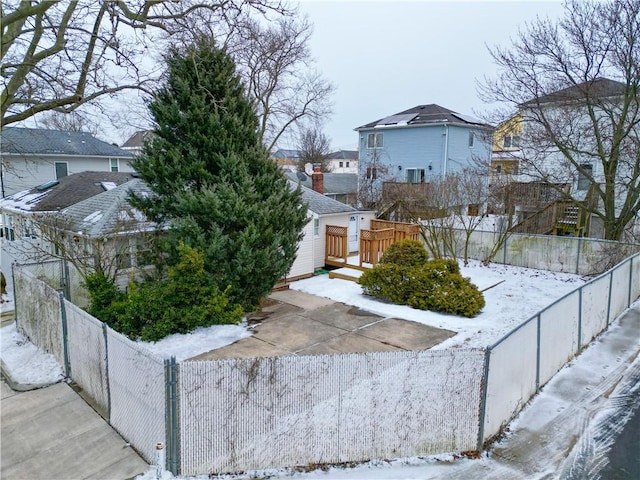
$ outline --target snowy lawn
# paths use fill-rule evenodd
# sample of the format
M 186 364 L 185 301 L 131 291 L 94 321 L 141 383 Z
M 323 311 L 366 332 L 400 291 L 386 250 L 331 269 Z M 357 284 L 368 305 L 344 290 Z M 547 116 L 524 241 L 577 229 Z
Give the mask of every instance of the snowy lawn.
M 464 346 L 469 347 L 485 347 L 491 345 L 520 324 L 551 303 L 584 284 L 588 280 L 578 275 L 551 272 L 497 264 L 492 264 L 485 268 L 479 261 L 471 260 L 468 267 L 461 266 L 461 272 L 464 277 L 470 277 L 472 282 L 481 290 L 488 289 L 483 292 L 486 304 L 482 311 L 477 317 L 467 318 L 414 309 L 410 307 L 386 303 L 373 297 L 363 295 L 361 286 L 354 282 L 338 279 L 329 279 L 328 275 L 322 275 L 292 283 L 291 288 L 297 290 L 331 299 L 361 308 L 384 317 L 392 317 L 415 321 L 431 326 L 457 332 L 457 334 L 434 348 L 439 349 Z
M 461 272 L 482 290 L 488 288 L 484 293 L 486 305 L 480 314 L 472 319 L 414 309 L 410 307 L 390 304 L 362 294 L 362 289 L 357 283 L 339 279 L 329 279 L 326 274 L 292 283 L 290 288 L 352 305 L 385 317 L 392 317 L 415 321 L 428 325 L 453 331 L 458 333 L 434 348 L 440 349 L 463 346 L 470 347 L 484 347 L 492 344 L 521 323 L 554 301 L 583 284 L 587 280 L 579 276 L 496 264 L 484 268 L 478 261 L 472 261 L 468 267 L 461 267 Z M 178 362 L 230 344 L 252 335 L 251 331 L 246 322 L 240 325 L 229 325 L 200 328 L 188 334 L 175 334 L 157 342 L 137 342 L 153 353 L 163 358 L 175 356 Z M 52 383 L 60 380 L 62 373 L 54 368 L 55 361 L 52 356 L 40 351 L 15 330 L 15 325 L 0 329 L 2 337 L 2 360 L 14 375 L 19 376 L 24 371 L 24 377 L 13 378 L 17 383 Z

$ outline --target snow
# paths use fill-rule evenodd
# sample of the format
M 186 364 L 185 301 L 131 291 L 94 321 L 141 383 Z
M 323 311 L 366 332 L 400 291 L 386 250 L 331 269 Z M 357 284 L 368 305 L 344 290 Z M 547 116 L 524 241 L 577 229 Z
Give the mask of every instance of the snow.
M 19 384 L 31 384 L 35 385 L 57 383 L 64 378 L 63 372 L 53 355 L 46 353 L 28 341 L 24 335 L 16 331 L 15 322 L 1 328 L 0 333 L 2 360 L 11 373 L 12 380 Z
M 243 338 L 251 336 L 251 332 L 248 328 L 246 321 L 239 325 L 217 325 L 205 328 L 201 327 L 188 334 L 175 334 L 168 336 L 161 340 L 156 342 L 145 342 L 139 341 L 138 344 L 142 345 L 153 353 L 163 358 L 168 358 L 175 355 L 177 361 L 181 361 L 198 355 L 233 343 Z
M 30 193 L 32 190 L 26 190 L 14 194 L 1 200 L 0 201 L 0 208 L 18 211 L 30 211 L 38 204 L 39 200 L 46 196 L 49 192 L 49 191 L 34 193 Z
M 292 289 L 324 297 L 366 310 L 384 317 L 391 317 L 414 321 L 427 325 L 457 332 L 458 333 L 433 349 L 443 349 L 457 347 L 485 347 L 494 343 L 522 323 L 557 299 L 584 284 L 587 279 L 573 274 L 560 273 L 496 264 L 485 267 L 478 261 L 471 260 L 468 266 L 461 266 L 462 275 L 469 278 L 483 293 L 486 305 L 478 316 L 470 319 L 386 303 L 376 298 L 363 295 L 361 287 L 357 283 L 339 279 L 329 279 L 326 274 L 295 282 L 291 285 Z
M 101 182 L 101 184 L 102 188 L 103 187 L 105 191 L 111 190 L 117 188 L 117 187 L 116 183 L 112 182 L 105 181 Z
M 83 222 L 95 223 L 99 221 L 101 219 L 103 215 L 101 211 L 96 211 L 87 216 L 83 219 Z

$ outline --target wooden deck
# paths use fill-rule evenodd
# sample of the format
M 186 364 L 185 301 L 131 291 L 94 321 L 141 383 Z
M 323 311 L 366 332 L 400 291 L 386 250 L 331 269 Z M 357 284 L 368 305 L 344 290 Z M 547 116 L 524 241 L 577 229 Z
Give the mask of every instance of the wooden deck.
M 327 225 L 325 236 L 326 240 L 325 247 L 325 265 L 360 271 L 365 271 L 378 264 L 386 249 L 394 243 L 406 239 L 418 240 L 420 236 L 420 229 L 418 225 L 406 223 L 377 220 L 371 220 L 371 230 L 360 229 L 358 252 L 348 252 L 348 228 L 343 226 Z M 350 280 L 357 281 L 357 276 L 348 273 L 330 272 L 330 278 L 344 278 Z

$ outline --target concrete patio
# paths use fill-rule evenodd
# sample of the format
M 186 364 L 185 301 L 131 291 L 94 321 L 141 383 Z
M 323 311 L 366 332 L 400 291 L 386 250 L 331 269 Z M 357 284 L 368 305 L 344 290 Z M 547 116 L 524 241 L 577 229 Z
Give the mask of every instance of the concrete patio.
M 328 299 L 292 290 L 283 290 L 270 294 L 268 303 L 250 317 L 250 322 L 254 323 L 253 336 L 238 341 L 232 344 L 194 357 L 189 360 L 204 360 L 230 358 L 267 357 L 294 354 L 301 355 L 413 350 L 426 350 L 454 335 L 452 331 L 435 328 L 415 322 L 393 318 L 386 318 Z

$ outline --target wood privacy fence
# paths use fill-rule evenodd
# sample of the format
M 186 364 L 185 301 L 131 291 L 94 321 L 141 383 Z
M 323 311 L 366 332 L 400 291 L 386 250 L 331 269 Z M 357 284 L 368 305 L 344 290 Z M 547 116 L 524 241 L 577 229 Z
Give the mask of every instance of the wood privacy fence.
M 489 348 L 340 354 L 175 362 L 175 358 L 162 360 L 76 307 L 23 266 L 14 269 L 17 326 L 34 344 L 52 353 L 64 367 L 65 374 L 79 384 L 106 413 L 110 423 L 149 463 L 154 460 L 156 442 L 166 443 L 166 467 L 175 474 L 192 475 L 245 471 L 253 469 L 344 462 L 482 449 L 483 444 L 498 433 L 557 371 L 602 331 L 640 295 L 640 255 L 635 255 L 546 307 Z

